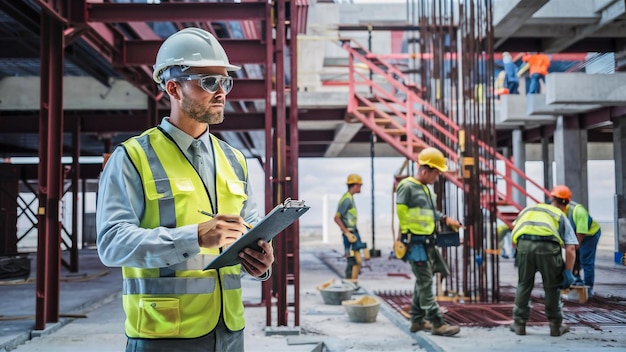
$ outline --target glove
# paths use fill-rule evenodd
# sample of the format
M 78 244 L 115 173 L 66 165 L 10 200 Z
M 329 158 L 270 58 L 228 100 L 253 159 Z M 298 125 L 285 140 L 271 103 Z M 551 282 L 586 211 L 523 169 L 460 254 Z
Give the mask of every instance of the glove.
M 348 240 L 349 243 L 353 243 L 357 242 L 357 236 L 350 232 L 347 232 L 343 234 L 345 235 Z
M 563 271 L 563 277 L 562 288 L 565 289 L 570 288 L 570 287 L 573 283 L 575 280 L 574 276 L 571 270 L 567 270 L 567 269 Z

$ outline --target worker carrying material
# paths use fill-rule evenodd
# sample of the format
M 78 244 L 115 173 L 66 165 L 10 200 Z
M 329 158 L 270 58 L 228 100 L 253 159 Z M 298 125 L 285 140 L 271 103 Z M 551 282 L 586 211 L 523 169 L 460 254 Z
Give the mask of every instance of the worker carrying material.
M 446 324 L 433 294 L 433 276 L 436 271 L 447 272 L 447 266 L 435 244 L 436 226 L 438 221 L 443 221 L 450 227 L 458 230 L 462 225 L 456 220 L 440 212 L 435 209 L 436 199 L 435 193 L 427 186 L 435 183 L 441 174 L 448 170 L 445 157 L 438 149 L 429 147 L 421 151 L 418 156 L 419 167 L 415 177 L 408 177 L 399 182 L 396 191 L 397 214 L 400 226 L 400 234 L 397 240 L 400 244 L 396 245 L 396 255 L 409 262 L 416 279 L 410 312 L 411 320 L 410 332 L 417 332 L 423 330 L 430 330 L 433 335 L 453 336 L 460 332 L 459 326 Z M 400 247 L 405 247 L 405 251 L 401 254 Z
M 551 204 L 562 210 L 567 217 L 576 234 L 580 246 L 576 249 L 576 259 L 574 265 L 573 272 L 575 279 L 574 286 L 588 286 L 587 296 L 593 296 L 594 292 L 593 290 L 595 278 L 595 266 L 596 252 L 601 233 L 601 227 L 589 214 L 586 208 L 581 204 L 571 201 L 572 194 L 570 189 L 564 185 L 557 185 L 551 190 L 552 202 Z M 580 274 L 581 268 L 584 274 L 584 282 Z
M 517 247 L 516 260 L 518 271 L 518 284 L 513 311 L 513 322 L 509 328 L 518 335 L 526 335 L 526 324 L 530 315 L 530 309 L 529 300 L 534 286 L 536 271 L 541 272 L 545 298 L 545 314 L 550 326 L 550 336 L 560 336 L 569 331 L 569 327 L 563 324 L 562 306 L 560 289 L 569 288 L 574 281 L 574 277 L 572 273 L 575 257 L 575 247 L 578 243 L 572 228 L 561 210 L 549 204 L 538 204 L 524 208 L 515 220 L 512 235 L 513 244 Z M 562 251 L 565 247 L 565 263 L 563 260 Z
M 347 260 L 347 265 L 345 271 L 345 277 L 354 283 L 357 282 L 363 259 L 370 260 L 370 254 L 366 243 L 362 241 L 357 226 L 357 210 L 353 195 L 361 192 L 361 188 L 363 183 L 360 175 L 356 174 L 349 174 L 346 182 L 348 189 L 340 199 L 334 221 L 339 227 L 342 233 L 344 246 L 344 253 Z

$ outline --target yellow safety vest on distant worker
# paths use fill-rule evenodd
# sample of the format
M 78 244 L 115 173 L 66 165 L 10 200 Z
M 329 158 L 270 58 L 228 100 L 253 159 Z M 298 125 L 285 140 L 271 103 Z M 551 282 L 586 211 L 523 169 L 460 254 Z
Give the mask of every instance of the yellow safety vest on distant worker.
M 350 207 L 345 214 L 339 214 L 344 224 L 349 231 L 355 231 L 357 226 L 357 209 L 355 205 L 353 196 L 350 192 L 346 192 L 342 197 L 339 202 L 339 204 L 343 204 L 346 199 L 350 200 L 351 209 Z
M 562 247 L 564 246 L 563 237 L 566 218 L 560 209 L 548 204 L 539 204 L 526 208 L 521 212 L 515 222 L 512 234 L 512 242 L 517 245 L 518 240 L 522 235 L 541 236 L 554 236 L 555 238 Z
M 426 186 L 413 177 L 408 177 L 399 182 L 395 192 L 406 186 L 414 197 L 412 197 L 412 204 L 397 204 L 397 212 L 399 220 L 400 228 L 402 234 L 412 233 L 418 235 L 432 235 L 435 231 L 436 222 L 435 221 L 436 216 L 433 204 L 435 204 Z M 428 206 L 424 207 L 412 206 L 417 203 L 418 199 L 422 199 L 422 203 L 425 197 Z
M 221 315 L 228 329 L 235 331 L 243 329 L 245 324 L 240 275 L 240 265 L 229 266 L 216 270 L 202 270 L 211 258 L 219 254 L 219 249 L 201 248 L 201 253 L 183 263 L 168 267 L 147 269 L 143 268 L 123 267 L 123 304 L 126 315 L 125 331 L 130 338 L 196 338 L 210 333 L 216 326 Z M 157 127 L 146 131 L 140 136 L 127 140 L 123 145 L 141 177 L 145 199 L 145 213 L 139 225 L 144 228 L 155 228 L 161 226 L 172 228 L 198 223 L 208 220 L 206 216 L 196 212 L 199 208 L 214 212 L 204 183 L 190 162 L 166 133 Z M 216 195 L 219 212 L 225 214 L 240 214 L 246 200 L 245 183 L 247 168 L 244 155 L 211 135 L 216 170 Z

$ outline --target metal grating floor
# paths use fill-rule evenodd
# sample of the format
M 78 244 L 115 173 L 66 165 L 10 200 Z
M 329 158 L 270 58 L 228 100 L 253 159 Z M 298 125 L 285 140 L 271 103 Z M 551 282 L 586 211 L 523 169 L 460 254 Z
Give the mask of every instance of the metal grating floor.
M 564 322 L 572 326 L 588 326 L 597 330 L 619 332 L 626 333 L 626 302 L 611 298 L 605 298 L 594 296 L 585 303 L 565 301 L 563 306 Z M 509 290 L 502 290 L 501 295 L 503 303 L 465 303 L 439 302 L 440 307 L 445 311 L 445 317 L 448 322 L 464 326 L 491 327 L 510 324 L 512 320 L 511 315 L 514 304 L 514 290 L 512 294 Z M 412 297 L 412 291 L 375 291 L 377 295 L 408 320 Z M 533 294 L 531 314 L 528 325 L 547 325 L 548 322 L 544 315 L 544 298 Z

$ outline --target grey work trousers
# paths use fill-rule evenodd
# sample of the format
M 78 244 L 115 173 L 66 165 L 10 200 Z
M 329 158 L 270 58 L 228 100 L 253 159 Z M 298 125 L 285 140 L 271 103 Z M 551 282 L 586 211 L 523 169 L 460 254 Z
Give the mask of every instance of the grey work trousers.
M 244 337 L 243 330 L 237 331 L 231 331 L 227 329 L 221 318 L 220 321 L 215 329 L 208 334 L 197 338 L 180 338 L 158 339 L 148 339 L 128 338 L 125 352 L 222 352 L 226 351 L 231 352 L 244 352 Z

